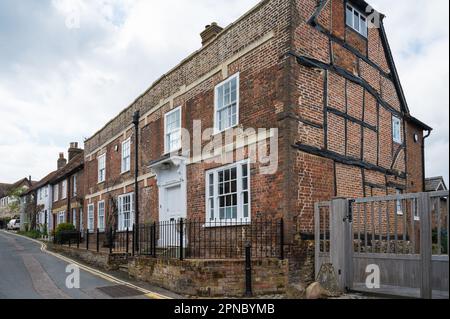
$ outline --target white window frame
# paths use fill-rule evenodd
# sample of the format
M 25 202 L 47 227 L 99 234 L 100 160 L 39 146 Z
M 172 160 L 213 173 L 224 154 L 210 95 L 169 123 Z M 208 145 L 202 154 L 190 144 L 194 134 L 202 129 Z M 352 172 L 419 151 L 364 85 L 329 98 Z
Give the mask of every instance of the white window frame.
M 76 229 L 77 227 L 77 212 L 76 208 L 73 208 L 72 211 L 72 223 L 75 227 Z
M 182 110 L 181 106 L 179 106 L 170 111 L 164 115 L 164 153 L 166 154 L 170 153 L 175 152 L 181 149 L 182 145 L 181 137 L 182 121 Z M 169 132 L 167 126 L 167 118 L 177 112 L 179 112 L 179 119 L 180 127 L 176 128 Z M 179 134 L 179 145 L 174 147 L 173 150 L 170 146 L 170 140 L 168 137 L 175 134 Z
M 101 155 L 97 157 L 98 169 L 98 182 L 99 184 L 105 182 L 106 178 L 106 153 Z M 103 167 L 100 166 L 100 163 L 103 163 Z
M 403 143 L 402 134 L 402 126 L 401 119 L 398 117 L 394 115 L 392 117 L 392 133 L 393 141 L 396 143 L 401 144 Z
M 83 208 L 80 208 L 79 211 L 80 228 L 80 231 L 84 231 L 83 215 Z
M 118 231 L 126 231 L 128 227 L 128 229 L 132 229 L 134 222 L 135 213 L 134 210 L 134 192 L 126 194 L 124 194 L 119 196 L 118 199 Z M 125 212 L 124 207 L 124 198 L 126 198 L 129 197 L 130 199 L 130 210 Z M 125 213 L 129 213 L 129 221 L 128 225 L 126 225 L 124 217 Z
M 404 212 L 403 211 L 403 205 L 402 200 L 397 200 L 396 203 L 396 211 L 397 215 L 402 216 L 403 216 Z M 402 190 L 398 189 L 396 189 L 396 194 L 397 196 L 401 196 L 402 194 Z
M 104 231 L 105 229 L 105 201 L 99 201 L 97 205 L 97 227 L 100 231 Z M 103 209 L 101 211 L 101 204 L 103 207 Z M 102 215 L 100 212 L 102 211 Z
M 131 138 L 128 138 L 128 139 L 122 142 L 121 153 L 121 172 L 122 174 L 130 171 L 131 169 Z M 125 147 L 128 143 L 128 155 L 124 154 Z
M 77 195 L 77 175 L 75 175 L 77 174 L 73 175 L 73 188 L 72 193 L 75 198 Z
M 368 21 L 367 16 L 350 4 L 346 2 L 345 15 L 345 22 L 347 26 L 348 26 L 362 36 L 366 38 L 368 37 Z M 355 19 L 357 15 L 358 21 L 358 27 L 355 26 Z M 349 10 L 351 13 L 351 24 L 349 21 L 349 16 L 348 18 Z
M 63 200 L 67 198 L 67 180 L 63 180 L 61 184 L 61 200 Z
M 95 215 L 94 209 L 95 211 L 95 206 L 94 204 L 90 204 L 88 205 L 87 220 L 87 230 L 91 232 L 92 231 L 94 231 L 95 225 L 95 220 L 94 213 Z
M 231 128 L 235 127 L 239 125 L 239 115 L 240 93 L 240 73 L 238 72 L 215 86 L 214 95 L 214 128 L 215 134 L 219 134 Z M 231 106 L 232 103 L 226 106 L 222 106 L 220 110 L 218 109 L 219 89 L 226 84 L 236 78 L 236 123 L 230 123 L 228 127 L 224 127 L 223 129 L 220 129 L 219 124 L 219 118 L 218 113 L 222 110 Z
M 244 224 L 251 222 L 251 181 L 250 162 L 247 160 L 242 161 L 225 166 L 207 171 L 205 177 L 205 188 L 206 194 L 205 198 L 206 202 L 206 219 L 207 223 L 222 222 L 226 223 L 229 222 L 235 225 L 237 223 L 241 222 Z M 220 215 L 219 183 L 219 172 L 233 168 L 237 168 L 236 176 L 237 180 L 237 218 L 227 218 L 221 219 Z M 246 218 L 244 215 L 244 193 L 248 193 L 247 214 Z M 210 176 L 213 175 L 213 195 L 211 195 L 210 188 Z M 244 178 L 242 166 L 247 165 L 247 176 Z M 243 184 L 243 179 L 247 177 L 247 189 L 244 189 Z M 213 203 L 213 207 L 211 207 L 211 200 Z M 212 214 L 213 211 L 214 217 Z
M 59 201 L 59 184 L 57 184 L 53 186 L 53 201 L 55 202 Z
M 60 211 L 58 214 L 58 225 L 65 223 L 66 220 L 65 211 Z

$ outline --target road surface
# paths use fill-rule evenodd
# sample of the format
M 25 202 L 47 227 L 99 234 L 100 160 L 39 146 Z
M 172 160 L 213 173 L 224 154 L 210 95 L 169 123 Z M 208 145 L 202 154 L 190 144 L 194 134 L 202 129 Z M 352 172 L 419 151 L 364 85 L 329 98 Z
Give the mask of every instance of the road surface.
M 116 277 L 110 277 L 110 274 L 94 271 L 81 267 L 80 272 L 80 287 L 69 289 L 66 285 L 66 278 L 74 272 L 66 273 L 66 267 L 71 263 L 56 256 L 41 250 L 41 244 L 37 242 L 0 230 L 0 299 L 109 299 L 113 298 L 122 299 L 143 299 L 159 297 L 166 297 L 166 295 L 155 294 L 145 286 L 135 286 L 128 281 L 123 281 Z

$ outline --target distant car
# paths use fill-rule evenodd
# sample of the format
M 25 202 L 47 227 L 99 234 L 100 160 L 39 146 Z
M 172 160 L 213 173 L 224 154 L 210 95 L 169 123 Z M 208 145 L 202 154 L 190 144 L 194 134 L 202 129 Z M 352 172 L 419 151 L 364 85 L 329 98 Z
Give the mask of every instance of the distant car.
M 9 230 L 20 230 L 20 220 L 18 219 L 13 219 L 8 223 L 7 228 Z

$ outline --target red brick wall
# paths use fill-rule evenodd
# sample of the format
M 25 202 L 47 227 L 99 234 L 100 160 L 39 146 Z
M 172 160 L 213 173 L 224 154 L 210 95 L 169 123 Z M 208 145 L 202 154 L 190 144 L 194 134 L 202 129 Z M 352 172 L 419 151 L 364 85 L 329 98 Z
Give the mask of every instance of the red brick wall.
M 297 107 L 295 111 L 299 118 L 298 133 L 292 142 L 314 147 L 321 151 L 331 151 L 344 159 L 372 165 L 378 169 L 365 168 L 349 165 L 348 161 L 320 163 L 317 173 L 307 171 L 311 181 L 306 186 L 299 183 L 296 187 L 300 195 L 296 197 L 295 211 L 299 218 L 299 231 L 309 233 L 313 231 L 311 224 L 313 209 L 305 203 L 305 198 L 311 197 L 310 202 L 315 202 L 335 196 L 354 197 L 391 194 L 396 192 L 392 185 L 399 185 L 406 189 L 406 176 L 412 181 L 408 183 L 407 191 L 416 191 L 420 189 L 422 164 L 420 146 L 412 144 L 411 124 L 406 127 L 406 137 L 402 134 L 404 145 L 399 145 L 393 142 L 392 133 L 392 115 L 404 117 L 405 113 L 390 75 L 390 70 L 383 47 L 378 29 L 369 29 L 367 40 L 345 25 L 344 0 L 330 0 L 316 17 L 317 28 L 308 23 L 317 8 L 317 2 L 312 0 L 295 1 L 296 11 L 294 23 L 293 50 L 296 55 L 318 60 L 349 72 L 347 77 L 335 72 L 331 66 L 329 70 L 295 65 L 295 88 L 292 100 Z M 313 181 L 323 180 L 325 174 L 328 178 L 328 188 L 325 192 L 321 185 L 314 185 Z M 308 163 L 303 163 L 295 173 L 302 176 Z M 368 84 L 367 88 L 353 80 L 351 76 Z M 311 161 L 309 157 L 298 157 L 302 160 Z M 345 42 L 346 48 L 341 44 L 336 38 Z M 327 113 L 325 106 L 331 109 Z
M 367 40 L 345 26 L 343 0 L 331 0 L 318 16 L 317 23 L 325 29 L 324 33 L 307 23 L 316 10 L 317 0 L 265 0 L 258 7 L 227 29 L 214 41 L 190 57 L 158 81 L 130 106 L 86 142 L 86 161 L 85 174 L 87 199 L 85 204 L 96 203 L 100 200 L 133 191 L 134 155 L 132 151 L 132 171 L 120 176 L 121 141 L 133 135 L 131 124 L 132 113 L 139 108 L 141 112 L 140 135 L 139 176 L 150 173 L 147 166 L 150 161 L 159 159 L 164 154 L 164 114 L 174 107 L 182 106 L 182 126 L 192 132 L 193 120 L 202 120 L 202 128 L 213 127 L 214 87 L 225 78 L 219 70 L 183 94 L 176 95 L 171 102 L 165 100 L 191 84 L 252 43 L 272 31 L 275 36 L 229 65 L 227 70 L 228 76 L 240 72 L 240 124 L 245 128 L 250 127 L 279 128 L 279 171 L 271 176 L 258 175 L 258 165 L 252 165 L 251 185 L 252 215 L 285 216 L 288 234 L 313 233 L 313 204 L 337 196 L 357 197 L 390 192 L 387 183 L 406 185 L 405 172 L 413 180 L 419 180 L 419 161 L 409 160 L 418 157 L 418 148 L 406 143 L 407 151 L 397 151 L 400 146 L 392 143 L 392 113 L 401 113 L 400 102 L 391 78 L 386 74 L 390 72 L 378 29 L 370 29 Z M 188 190 L 188 217 L 202 218 L 205 214 L 205 171 L 222 165 L 201 163 L 189 165 L 187 170 Z M 148 222 L 157 219 L 159 207 L 156 179 L 147 174 L 140 184 L 141 221 Z M 343 69 L 351 75 L 368 83 L 389 108 L 383 107 L 368 89 L 331 70 L 318 69 L 302 66 L 291 56 L 286 55 L 290 51 L 299 56 L 306 56 Z M 297 143 L 314 147 L 319 150 L 333 152 L 341 157 L 378 166 L 378 170 L 360 167 L 300 151 L 291 146 Z M 106 183 L 97 184 L 97 156 L 107 152 Z M 352 50 L 345 48 L 338 41 L 331 41 L 328 32 L 345 41 Z M 383 173 L 382 171 L 396 170 L 395 175 Z M 112 211 L 106 199 L 106 212 Z

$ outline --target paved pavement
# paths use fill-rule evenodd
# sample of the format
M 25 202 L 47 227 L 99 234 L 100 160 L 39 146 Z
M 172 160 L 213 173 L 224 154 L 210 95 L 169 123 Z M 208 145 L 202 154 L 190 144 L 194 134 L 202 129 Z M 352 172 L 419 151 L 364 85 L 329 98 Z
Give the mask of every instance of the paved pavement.
M 120 299 L 139 299 L 173 297 L 178 296 L 167 294 L 160 290 L 156 289 L 144 283 L 138 286 L 136 282 L 131 282 L 108 274 L 82 267 L 80 271 L 80 288 L 70 289 L 66 287 L 66 279 L 71 274 L 66 272 L 66 268 L 70 263 L 68 259 L 63 260 L 53 255 L 41 250 L 41 244 L 37 242 L 0 230 L 0 299 L 109 299 L 113 298 Z

